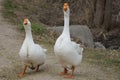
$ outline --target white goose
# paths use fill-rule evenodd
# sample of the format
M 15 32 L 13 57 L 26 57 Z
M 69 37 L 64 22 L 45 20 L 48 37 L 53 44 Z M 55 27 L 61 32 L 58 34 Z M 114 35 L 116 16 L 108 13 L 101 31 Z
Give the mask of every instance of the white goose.
M 69 7 L 67 3 L 64 3 L 63 9 L 64 13 L 64 29 L 62 33 L 58 39 L 56 41 L 54 48 L 55 55 L 56 55 L 59 61 L 64 68 L 64 71 L 59 74 L 61 75 L 65 75 L 66 78 L 73 78 L 73 73 L 75 69 L 75 67 L 79 65 L 81 63 L 82 57 L 83 48 L 79 46 L 81 45 L 79 44 L 74 43 L 76 42 L 71 41 L 69 27 L 69 18 L 70 12 Z M 72 71 L 71 71 L 70 75 L 66 75 L 68 71 L 68 65 Z
M 24 19 L 23 26 L 24 24 L 25 32 L 26 32 L 25 39 L 20 50 L 19 54 L 21 58 L 24 62 L 25 66 L 24 64 L 24 68 L 22 72 L 17 75 L 21 77 L 24 75 L 27 68 L 28 67 L 32 69 L 35 69 L 35 67 L 37 72 L 38 70 L 40 65 L 44 64 L 45 63 L 46 55 L 45 54 L 46 50 L 44 49 L 39 45 L 34 43 L 32 36 L 31 29 L 31 24 L 29 20 L 28 19 Z

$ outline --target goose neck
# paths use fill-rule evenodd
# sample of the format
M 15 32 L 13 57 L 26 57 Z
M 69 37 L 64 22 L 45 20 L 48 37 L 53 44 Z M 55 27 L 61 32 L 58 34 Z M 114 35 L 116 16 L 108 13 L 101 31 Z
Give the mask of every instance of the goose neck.
M 70 37 L 69 24 L 69 16 L 64 15 L 64 25 L 63 34 L 68 35 L 66 36 Z
M 26 33 L 25 38 L 26 39 L 33 42 L 33 40 L 31 30 L 25 30 Z

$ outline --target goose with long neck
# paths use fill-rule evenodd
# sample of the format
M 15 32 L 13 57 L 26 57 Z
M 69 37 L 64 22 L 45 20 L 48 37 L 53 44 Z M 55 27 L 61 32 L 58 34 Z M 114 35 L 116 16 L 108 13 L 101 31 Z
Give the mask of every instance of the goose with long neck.
M 22 72 L 17 75 L 20 77 L 22 77 L 24 75 L 27 68 L 28 67 L 33 70 L 36 69 L 37 72 L 39 70 L 39 66 L 45 63 L 46 55 L 45 54 L 46 50 L 44 49 L 39 45 L 34 43 L 31 30 L 31 24 L 29 20 L 28 19 L 24 19 L 23 26 L 24 24 L 25 33 L 26 33 L 24 41 L 20 50 L 19 54 L 21 58 L 22 61 L 23 59 L 24 64 L 24 68 Z
M 62 75 L 66 77 L 67 78 L 72 78 L 74 77 L 73 74 L 74 71 L 76 66 L 77 66 L 81 63 L 82 59 L 82 56 L 83 48 L 79 46 L 81 45 L 76 43 L 72 41 L 71 40 L 70 35 L 69 24 L 69 20 L 70 10 L 68 4 L 69 3 L 64 3 L 63 9 L 64 15 L 64 28 L 62 33 L 56 41 L 55 45 L 54 46 L 54 51 L 57 58 L 60 63 L 64 69 L 64 71 L 59 74 Z M 67 68 L 70 67 L 69 69 L 71 69 L 70 75 L 65 75 L 68 73 L 68 69 Z

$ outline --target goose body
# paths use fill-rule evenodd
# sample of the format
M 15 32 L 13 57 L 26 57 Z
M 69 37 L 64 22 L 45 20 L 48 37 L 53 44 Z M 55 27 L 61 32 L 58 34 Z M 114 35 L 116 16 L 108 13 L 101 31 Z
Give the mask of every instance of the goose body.
M 29 20 L 27 19 L 25 19 L 23 24 L 25 29 L 26 34 L 25 37 L 24 41 L 20 50 L 19 54 L 21 58 L 22 61 L 23 59 L 24 64 L 25 64 L 23 72 L 20 73 L 19 76 L 23 76 L 27 67 L 32 68 L 30 69 L 35 69 L 35 67 L 37 71 L 38 70 L 40 65 L 44 64 L 45 63 L 46 55 L 45 54 L 46 50 L 44 49 L 39 45 L 34 43 L 32 36 L 31 29 L 31 24 Z
M 61 64 L 64 68 L 64 72 L 61 73 L 62 75 L 67 74 L 67 67 L 70 66 L 72 71 L 70 75 L 66 76 L 69 78 L 73 78 L 73 72 L 76 66 L 77 66 L 81 63 L 82 59 L 82 56 L 83 48 L 79 46 L 81 45 L 76 43 L 72 41 L 71 42 L 69 27 L 69 12 L 70 14 L 69 8 L 67 3 L 65 3 L 63 8 L 64 10 L 64 28 L 62 33 L 58 39 L 57 39 L 55 44 L 54 46 L 54 50 L 55 54 L 57 57 L 57 58 Z
M 83 48 L 78 47 L 81 45 L 74 43 L 76 42 L 71 41 L 63 35 L 61 35 L 57 40 L 55 46 L 54 45 L 54 50 L 55 54 L 62 65 L 64 67 L 70 66 L 71 65 L 78 66 L 81 62 L 82 58 L 82 54 Z
M 26 39 L 23 44 L 20 50 L 19 54 L 21 58 L 24 62 L 26 64 L 30 66 L 31 67 L 36 67 L 39 63 L 39 65 L 44 64 L 45 60 L 45 51 L 44 50 L 40 45 L 32 43 L 32 41 L 28 39 Z

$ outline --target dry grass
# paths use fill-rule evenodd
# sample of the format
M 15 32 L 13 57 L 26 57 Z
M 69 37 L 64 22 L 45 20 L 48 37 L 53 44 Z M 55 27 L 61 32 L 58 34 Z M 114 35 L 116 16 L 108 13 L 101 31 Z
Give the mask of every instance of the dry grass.
M 26 17 L 30 18 L 32 21 L 41 22 L 48 25 L 63 25 L 63 14 L 62 7 L 64 2 L 68 2 L 70 5 L 71 13 L 70 17 L 71 15 L 71 23 L 73 24 L 77 24 L 79 23 L 84 24 L 88 24 L 89 21 L 92 16 L 92 9 L 94 9 L 90 6 L 93 6 L 93 2 L 95 1 L 85 0 L 87 1 L 81 0 L 76 0 L 78 1 L 70 0 L 56 0 L 58 1 L 54 0 L 49 1 L 47 0 L 29 0 L 31 1 L 25 0 L 4 0 L 4 9 L 5 7 L 4 16 L 5 17 L 10 19 L 11 22 L 11 20 L 15 22 L 21 22 L 22 19 Z M 84 11 L 87 9 L 89 11 Z M 17 21 L 16 19 L 17 17 Z

